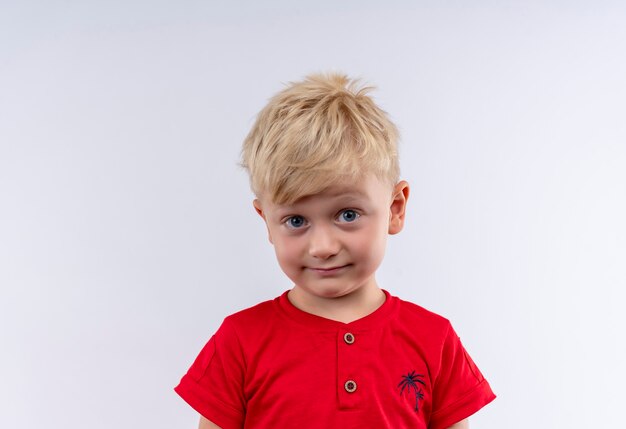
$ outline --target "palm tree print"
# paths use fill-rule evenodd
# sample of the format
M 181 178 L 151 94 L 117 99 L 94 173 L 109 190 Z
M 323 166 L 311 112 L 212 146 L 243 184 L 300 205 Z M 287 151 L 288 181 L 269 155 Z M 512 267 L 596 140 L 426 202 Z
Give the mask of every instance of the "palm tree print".
M 424 398 L 424 393 L 422 389 L 419 385 L 425 386 L 425 383 L 423 379 L 424 375 L 420 374 L 416 374 L 413 370 L 412 372 L 402 376 L 401 382 L 397 386 L 400 390 L 400 395 L 402 395 L 405 390 L 409 391 L 412 390 L 415 395 L 415 412 L 419 412 L 419 401 Z

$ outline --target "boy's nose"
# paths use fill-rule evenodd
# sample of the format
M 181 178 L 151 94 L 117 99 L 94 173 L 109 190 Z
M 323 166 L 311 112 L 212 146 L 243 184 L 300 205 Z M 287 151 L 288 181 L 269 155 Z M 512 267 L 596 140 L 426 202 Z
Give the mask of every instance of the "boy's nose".
M 310 255 L 316 258 L 323 259 L 327 259 L 337 254 L 340 249 L 340 244 L 336 237 L 331 230 L 331 228 L 323 226 L 317 226 L 310 231 L 309 252 Z

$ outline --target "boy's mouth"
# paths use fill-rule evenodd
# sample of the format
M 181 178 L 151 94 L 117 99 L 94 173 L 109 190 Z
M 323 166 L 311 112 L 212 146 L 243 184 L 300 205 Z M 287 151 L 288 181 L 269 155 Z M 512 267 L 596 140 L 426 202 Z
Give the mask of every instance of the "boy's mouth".
M 351 264 L 345 264 L 345 265 L 329 267 L 309 267 L 309 271 L 310 270 L 320 275 L 331 275 L 335 274 L 339 272 L 343 269 L 348 267 Z

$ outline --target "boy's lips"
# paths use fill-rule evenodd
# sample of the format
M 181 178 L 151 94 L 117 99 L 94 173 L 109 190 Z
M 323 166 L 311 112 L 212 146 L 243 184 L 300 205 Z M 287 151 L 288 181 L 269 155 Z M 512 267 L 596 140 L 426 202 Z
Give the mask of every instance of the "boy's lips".
M 328 267 L 308 267 L 308 269 L 312 271 L 321 275 L 332 275 L 349 266 L 351 264 L 347 264 L 343 265 Z

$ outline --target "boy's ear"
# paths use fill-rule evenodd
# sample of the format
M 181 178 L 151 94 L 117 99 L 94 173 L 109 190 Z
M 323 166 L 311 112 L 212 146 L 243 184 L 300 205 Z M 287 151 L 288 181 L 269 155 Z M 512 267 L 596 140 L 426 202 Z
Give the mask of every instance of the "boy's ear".
M 392 199 L 390 207 L 390 216 L 388 232 L 391 235 L 399 233 L 403 229 L 405 216 L 406 207 L 410 191 L 408 183 L 405 181 L 400 181 L 393 189 Z
M 268 238 L 271 244 L 273 244 L 271 233 L 267 224 L 267 222 L 261 203 L 259 199 L 254 199 L 253 201 L 253 205 L 255 209 L 255 210 L 263 219 L 265 223 L 267 230 L 268 234 Z

